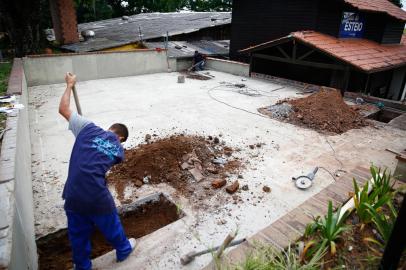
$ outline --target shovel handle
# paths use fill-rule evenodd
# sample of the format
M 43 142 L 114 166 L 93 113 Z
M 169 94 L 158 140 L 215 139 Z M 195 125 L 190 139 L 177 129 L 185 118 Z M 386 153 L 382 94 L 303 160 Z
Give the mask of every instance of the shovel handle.
M 72 91 L 73 93 L 74 99 L 78 114 L 81 115 L 82 115 L 82 112 L 81 107 L 79 102 L 79 98 L 77 93 L 75 85 L 72 87 Z

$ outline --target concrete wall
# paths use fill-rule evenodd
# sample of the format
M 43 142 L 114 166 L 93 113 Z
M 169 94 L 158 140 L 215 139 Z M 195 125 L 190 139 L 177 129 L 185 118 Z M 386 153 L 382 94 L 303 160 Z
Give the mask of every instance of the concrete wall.
M 244 76 L 248 77 L 249 75 L 249 65 L 244 63 L 226 60 L 211 58 L 207 58 L 206 68 L 223 72 L 233 74 L 233 75 Z
M 21 79 L 18 83 L 17 87 L 21 93 L 16 99 L 26 107 L 13 115 L 7 117 L 6 130 L 3 140 L 0 155 L 0 269 L 38 269 L 37 254 L 35 241 L 33 203 L 31 170 L 31 147 L 28 116 L 27 85 L 23 69 L 19 59 L 15 59 L 14 67 L 20 63 L 20 68 L 16 69 L 13 67 L 13 72 L 18 72 Z
M 165 52 L 153 50 L 139 50 L 141 51 L 121 52 L 103 52 L 80 54 L 69 54 L 53 55 L 31 56 L 24 58 L 24 68 L 27 79 L 28 86 L 44 85 L 64 82 L 64 74 L 69 71 L 77 74 L 78 80 L 82 81 L 107 78 L 131 76 L 143 74 L 155 73 L 168 71 L 168 65 Z M 169 65 L 172 72 L 177 70 L 176 59 L 169 59 Z

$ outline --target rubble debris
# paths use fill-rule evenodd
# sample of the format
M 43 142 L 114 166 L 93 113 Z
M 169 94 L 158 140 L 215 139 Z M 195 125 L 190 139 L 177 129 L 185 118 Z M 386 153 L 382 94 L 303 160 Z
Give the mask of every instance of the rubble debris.
M 226 178 L 227 173 L 238 173 L 242 165 L 239 159 L 230 157 L 226 159 L 221 156 L 225 156 L 225 152 L 234 151 L 229 147 L 225 148 L 212 142 L 201 136 L 192 136 L 180 134 L 160 139 L 156 137 L 153 142 L 141 144 L 134 148 L 125 151 L 125 158 L 124 162 L 113 167 L 107 175 L 108 184 L 114 187 L 118 195 L 120 201 L 124 198 L 123 194 L 126 186 L 131 185 L 138 187 L 142 184 L 152 184 L 167 183 L 177 190 L 181 194 L 190 197 L 208 196 L 204 190 L 204 186 L 210 186 L 210 179 L 214 177 L 219 179 Z M 192 195 L 190 191 L 190 186 L 196 189 Z
M 270 187 L 265 185 L 264 187 L 263 185 L 263 191 L 268 193 L 271 192 L 271 188 Z
M 221 143 L 220 142 L 219 138 L 217 137 L 214 138 L 214 143 L 217 144 Z
M 248 191 L 249 189 L 248 185 L 246 184 L 244 185 L 243 185 L 241 189 L 245 191 Z
M 219 157 L 220 158 L 216 158 L 212 160 L 212 163 L 217 164 L 223 165 L 227 163 L 227 160 L 223 158 Z
M 144 184 L 143 181 L 137 179 L 135 182 L 135 186 L 138 187 L 140 187 Z
M 146 134 L 145 137 L 145 141 L 148 142 L 150 141 L 152 137 L 151 136 L 150 134 Z
M 239 183 L 237 179 L 236 181 L 235 181 L 230 185 L 226 187 L 226 189 L 227 193 L 232 194 L 236 192 L 239 188 Z
M 314 129 L 321 132 L 330 132 L 340 134 L 355 128 L 360 128 L 368 125 L 368 122 L 354 109 L 345 103 L 339 91 L 322 89 L 322 90 L 304 98 L 288 100 L 281 100 L 278 103 L 267 108 L 263 108 L 259 109 L 260 112 L 283 121 L 286 121 L 298 125 Z
M 226 185 L 227 181 L 224 179 L 214 179 L 211 183 L 212 187 L 217 189 L 222 187 Z
M 255 145 L 249 145 L 250 150 L 251 149 L 255 149 Z

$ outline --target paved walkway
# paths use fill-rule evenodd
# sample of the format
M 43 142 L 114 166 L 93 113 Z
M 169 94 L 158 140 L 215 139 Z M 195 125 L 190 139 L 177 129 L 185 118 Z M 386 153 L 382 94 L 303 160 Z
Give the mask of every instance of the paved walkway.
M 312 197 L 265 228 L 249 238 L 245 242 L 229 252 L 222 259 L 224 264 L 235 264 L 243 260 L 253 247 L 254 242 L 262 242 L 266 244 L 271 244 L 277 248 L 283 249 L 303 235 L 307 224 L 311 222 L 316 215 L 324 216 L 327 212 L 328 201 L 332 201 L 334 207 L 341 206 L 349 200 L 353 191 L 353 178 L 355 178 L 358 184 L 362 186 L 372 177 L 368 168 L 356 167 L 353 171 L 344 175 Z M 202 269 L 209 270 L 215 269 L 212 263 Z

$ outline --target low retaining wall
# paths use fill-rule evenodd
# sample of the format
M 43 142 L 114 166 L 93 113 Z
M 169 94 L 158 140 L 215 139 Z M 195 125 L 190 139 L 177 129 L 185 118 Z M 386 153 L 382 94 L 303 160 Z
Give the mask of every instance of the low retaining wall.
M 248 77 L 249 75 L 249 65 L 245 63 L 219 59 L 213 58 L 207 58 L 206 66 L 209 70 L 210 69 L 222 72 L 228 73 L 239 76 L 244 76 Z
M 170 70 L 177 71 L 176 63 L 176 59 L 167 59 L 165 51 L 149 50 L 136 50 L 138 51 L 118 52 L 101 52 L 78 54 L 43 55 L 37 56 L 28 56 L 23 59 L 28 86 L 46 85 L 64 82 L 63 74 L 69 71 L 78 75 L 78 81 L 130 76 L 153 73 L 168 72 L 168 61 Z
M 6 126 L 7 130 L 4 135 L 0 155 L 0 269 L 38 269 L 35 239 L 31 167 L 31 148 L 28 113 L 28 100 L 27 85 L 21 59 L 15 59 L 9 82 L 8 94 L 22 94 L 17 96 L 17 100 L 26 107 L 13 115 L 9 115 L 7 119 Z

